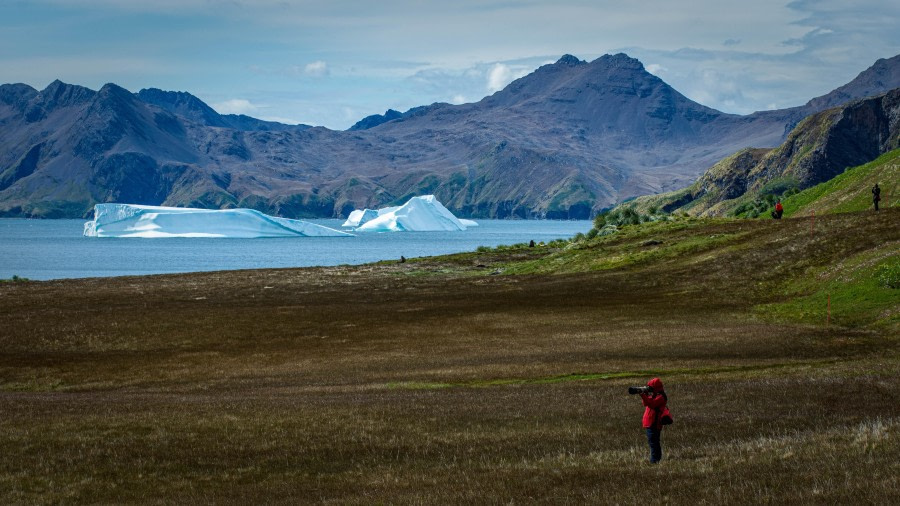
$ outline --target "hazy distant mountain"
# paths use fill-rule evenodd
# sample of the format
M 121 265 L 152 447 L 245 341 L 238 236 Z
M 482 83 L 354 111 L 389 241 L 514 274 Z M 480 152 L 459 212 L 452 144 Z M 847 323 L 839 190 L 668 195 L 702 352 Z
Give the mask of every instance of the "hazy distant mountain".
M 850 82 L 824 95 L 812 99 L 804 105 L 780 110 L 768 111 L 756 113 L 757 116 L 765 116 L 783 119 L 786 125 L 784 137 L 803 119 L 811 114 L 844 104 L 855 99 L 877 95 L 900 86 L 900 54 L 891 58 L 878 60 L 870 67 L 862 72 Z
M 366 118 L 349 132 L 265 122 L 244 116 L 220 115 L 191 94 L 147 89 L 134 94 L 110 83 L 97 92 L 56 81 L 41 92 L 22 84 L 0 86 L 0 213 L 9 216 L 84 216 L 97 201 L 216 207 L 249 207 L 289 217 L 345 216 L 354 208 L 395 204 L 415 195 L 434 193 L 450 210 L 464 217 L 581 218 L 633 196 L 686 186 L 715 161 L 744 147 L 778 146 L 796 119 L 846 96 L 897 87 L 898 58 L 880 61 L 849 84 L 802 107 L 743 116 L 726 114 L 693 102 L 644 69 L 638 60 L 620 54 L 604 56 L 588 63 L 568 55 L 510 84 L 504 89 L 474 104 L 437 104 Z
M 897 87 L 900 82 L 900 55 L 887 59 L 879 59 L 869 68 L 861 73 L 849 83 L 840 87 L 825 95 L 810 100 L 804 107 L 816 112 L 842 104 L 854 99 L 864 97 L 876 95 Z

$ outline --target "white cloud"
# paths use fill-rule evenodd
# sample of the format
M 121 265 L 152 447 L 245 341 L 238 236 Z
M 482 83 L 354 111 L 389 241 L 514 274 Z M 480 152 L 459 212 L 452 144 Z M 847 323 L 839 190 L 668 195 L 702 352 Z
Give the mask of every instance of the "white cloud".
M 669 69 L 659 64 L 654 63 L 652 64 L 647 64 L 645 67 L 646 71 L 654 75 L 659 76 L 664 73 Z
M 522 68 L 515 68 L 503 63 L 495 63 L 490 69 L 487 74 L 487 89 L 492 93 L 501 90 L 512 81 L 528 74 L 533 68 L 524 69 Z
M 300 123 L 309 124 L 302 121 L 298 121 L 297 119 L 280 116 L 264 116 L 257 118 L 266 121 L 271 121 L 291 125 L 302 124 Z
M 305 65 L 304 70 L 304 74 L 314 77 L 323 77 L 328 75 L 330 71 L 326 62 L 321 60 L 318 60 Z
M 512 80 L 511 75 L 511 71 L 508 66 L 501 63 L 497 63 L 489 70 L 487 78 L 487 87 L 490 92 L 495 92 L 500 90 Z
M 245 99 L 231 99 L 211 105 L 219 114 L 242 114 L 252 116 L 258 113 L 260 109 L 258 106 Z
M 269 105 L 259 104 L 246 99 L 230 99 L 210 104 L 212 108 L 221 114 L 241 114 L 267 121 L 272 121 L 287 124 L 292 124 L 309 123 L 297 119 L 296 117 L 285 116 L 284 114 L 290 114 L 296 111 L 285 110 Z
M 747 70 L 741 71 L 733 67 L 714 61 L 696 63 L 695 68 L 682 78 L 673 79 L 678 83 L 668 83 L 696 102 L 727 112 L 748 113 L 764 108 L 749 97 L 745 96 L 744 90 L 759 85 L 759 80 L 753 80 L 752 71 Z
M 353 122 L 357 121 L 363 117 L 360 112 L 358 112 L 355 108 L 345 106 L 341 108 L 343 116 L 346 121 L 353 121 Z
M 400 110 L 437 101 L 444 101 L 453 104 L 459 104 L 477 101 L 490 94 L 503 88 L 513 80 L 531 73 L 542 64 L 548 63 L 546 56 L 525 59 L 474 63 L 464 67 L 452 68 L 433 66 L 419 69 L 407 76 L 401 84 L 404 90 L 402 103 L 394 103 L 390 106 Z

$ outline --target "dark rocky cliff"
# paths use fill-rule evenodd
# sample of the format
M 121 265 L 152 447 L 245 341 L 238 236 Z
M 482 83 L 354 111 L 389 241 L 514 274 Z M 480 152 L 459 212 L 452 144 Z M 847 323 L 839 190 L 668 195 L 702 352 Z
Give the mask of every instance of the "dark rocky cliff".
M 882 95 L 852 102 L 848 105 L 827 110 L 808 117 L 789 135 L 785 143 L 775 150 L 750 172 L 748 178 L 748 190 L 756 190 L 778 178 L 792 178 L 803 188 L 831 179 L 846 169 L 872 160 L 884 153 L 897 147 L 900 133 L 900 87 Z

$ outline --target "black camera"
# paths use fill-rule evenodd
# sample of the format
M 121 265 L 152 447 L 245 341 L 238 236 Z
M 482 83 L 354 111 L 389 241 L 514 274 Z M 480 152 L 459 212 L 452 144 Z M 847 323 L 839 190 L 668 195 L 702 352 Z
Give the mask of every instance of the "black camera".
M 644 393 L 650 393 L 652 392 L 652 388 L 648 386 L 644 386 L 640 387 L 633 386 L 628 388 L 628 393 L 632 395 Z

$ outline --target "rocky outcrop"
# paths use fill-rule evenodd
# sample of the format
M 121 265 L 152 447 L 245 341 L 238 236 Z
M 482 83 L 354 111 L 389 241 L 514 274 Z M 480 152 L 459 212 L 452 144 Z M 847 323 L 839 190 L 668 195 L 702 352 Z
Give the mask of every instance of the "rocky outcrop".
M 366 130 L 380 125 L 389 121 L 402 118 L 404 115 L 398 111 L 391 109 L 389 109 L 382 115 L 377 114 L 368 116 L 359 121 L 349 128 L 348 131 Z

